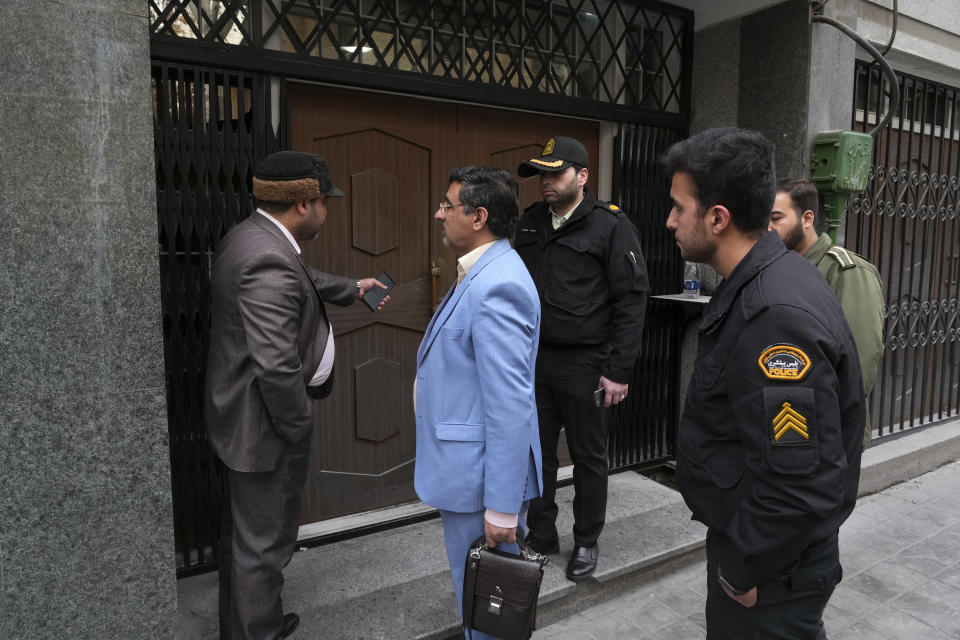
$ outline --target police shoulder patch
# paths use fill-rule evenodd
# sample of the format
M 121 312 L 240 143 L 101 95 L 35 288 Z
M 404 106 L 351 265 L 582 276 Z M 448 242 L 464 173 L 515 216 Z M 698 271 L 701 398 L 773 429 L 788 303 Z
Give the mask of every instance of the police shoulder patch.
M 805 376 L 811 365 L 811 360 L 804 351 L 792 345 L 784 344 L 778 344 L 767 347 L 761 354 L 757 362 L 767 378 L 776 380 L 799 381 Z

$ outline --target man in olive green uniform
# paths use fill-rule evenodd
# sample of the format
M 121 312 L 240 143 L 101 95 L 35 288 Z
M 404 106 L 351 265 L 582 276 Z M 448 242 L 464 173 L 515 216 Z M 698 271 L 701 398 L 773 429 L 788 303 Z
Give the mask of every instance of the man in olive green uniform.
M 797 178 L 778 181 L 776 197 L 769 225 L 770 229 L 778 232 L 787 248 L 796 251 L 818 267 L 840 302 L 855 341 L 861 366 L 864 392 L 868 397 L 874 385 L 880 360 L 883 354 L 882 336 L 884 301 L 880 276 L 875 266 L 857 254 L 835 245 L 826 233 L 818 234 L 816 229 L 819 224 L 818 192 L 812 183 Z M 864 448 L 870 444 L 872 430 L 868 411 L 864 439 Z

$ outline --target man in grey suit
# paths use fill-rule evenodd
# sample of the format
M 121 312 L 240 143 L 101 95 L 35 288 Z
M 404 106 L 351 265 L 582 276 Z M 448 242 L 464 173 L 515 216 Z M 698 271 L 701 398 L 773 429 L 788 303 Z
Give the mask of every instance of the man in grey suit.
M 296 540 L 301 493 L 306 477 L 312 431 L 313 399 L 327 396 L 332 382 L 334 351 L 333 333 L 324 310 L 324 301 L 347 306 L 375 286 L 386 287 L 373 278 L 359 280 L 326 274 L 303 263 L 298 243 L 316 238 L 327 214 L 327 199 L 344 194 L 333 185 L 325 159 L 314 154 L 284 151 L 265 158 L 256 169 L 252 188 L 259 208 L 227 234 L 218 246 L 212 272 L 211 328 L 205 387 L 205 418 L 210 444 L 227 469 L 227 490 L 220 556 L 220 627 L 222 640 L 273 640 L 290 636 L 300 620 L 293 612 L 284 615 L 282 604 L 283 569 L 291 558 Z

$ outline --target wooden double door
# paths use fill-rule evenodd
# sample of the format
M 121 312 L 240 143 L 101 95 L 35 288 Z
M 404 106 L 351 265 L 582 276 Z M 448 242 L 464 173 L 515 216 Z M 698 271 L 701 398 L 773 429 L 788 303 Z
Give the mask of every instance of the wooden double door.
M 360 302 L 346 308 L 327 305 L 336 341 L 336 375 L 331 397 L 317 403 L 311 464 L 301 512 L 301 524 L 377 509 L 416 500 L 413 484 L 415 457 L 415 423 L 412 396 L 417 350 L 435 306 L 456 278 L 456 256 L 443 246 L 433 215 L 448 186 L 447 172 L 456 165 L 481 164 L 516 170 L 519 163 L 537 155 L 548 138 L 556 134 L 577 137 L 587 148 L 592 168 L 598 166 L 599 126 L 597 122 L 311 85 L 291 84 L 288 89 L 291 108 L 291 148 L 325 156 L 335 184 L 346 196 L 329 200 L 327 221 L 318 238 L 304 247 L 305 260 L 326 272 L 360 277 L 387 272 L 397 284 L 384 311 L 373 314 Z M 540 199 L 537 177 L 518 181 L 521 209 Z M 451 394 L 470 380 L 449 380 Z M 589 180 L 595 193 L 595 174 Z

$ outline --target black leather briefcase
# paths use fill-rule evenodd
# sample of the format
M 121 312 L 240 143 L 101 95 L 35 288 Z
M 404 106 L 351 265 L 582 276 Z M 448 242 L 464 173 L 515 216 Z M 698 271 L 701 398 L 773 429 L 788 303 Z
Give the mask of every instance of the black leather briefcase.
M 517 543 L 521 550 L 521 555 L 487 548 L 483 536 L 474 541 L 467 553 L 463 592 L 463 623 L 471 638 L 473 629 L 507 640 L 528 640 L 535 628 L 537 602 L 547 557 L 528 549 L 518 534 Z

